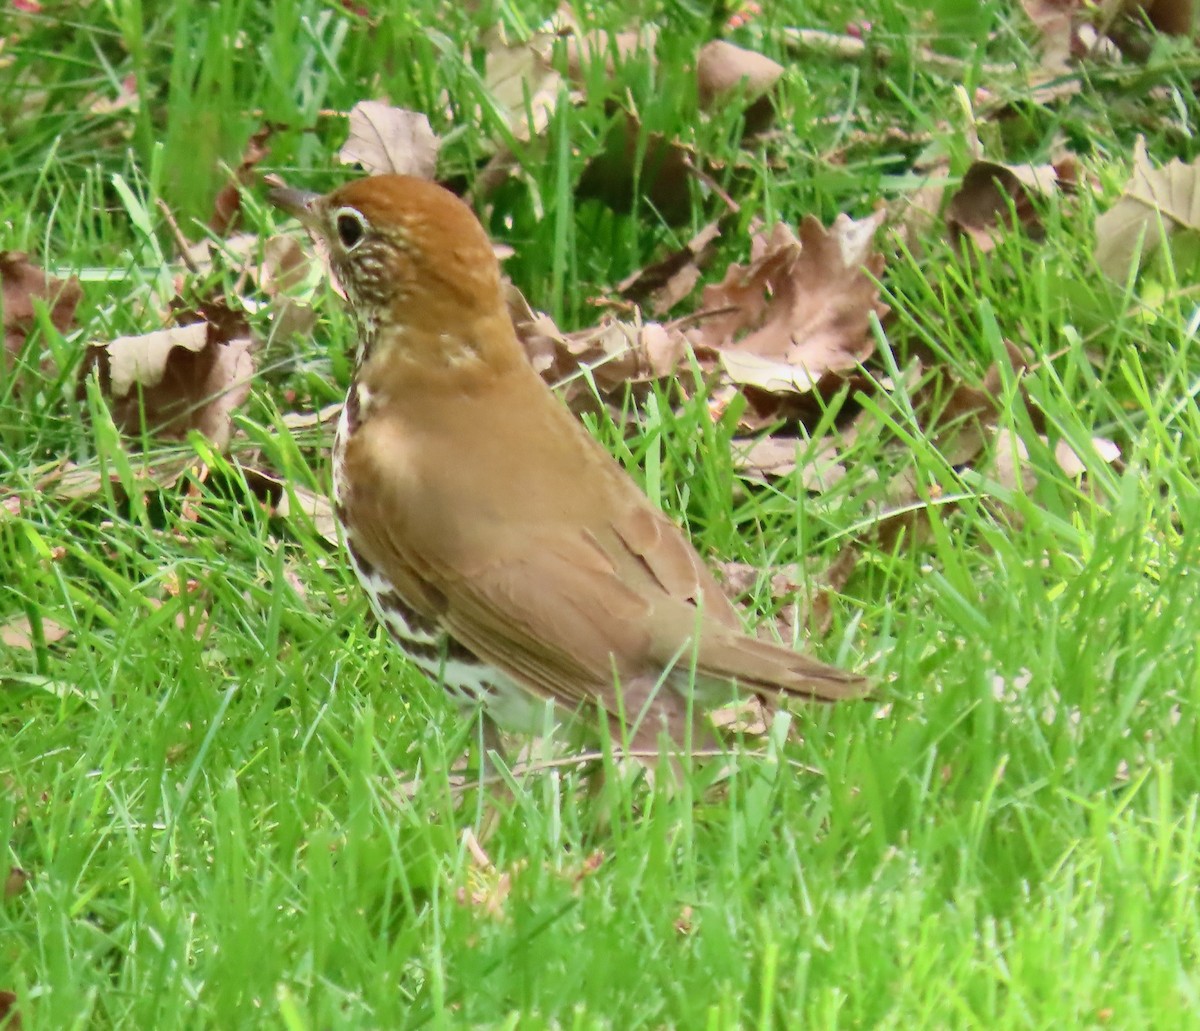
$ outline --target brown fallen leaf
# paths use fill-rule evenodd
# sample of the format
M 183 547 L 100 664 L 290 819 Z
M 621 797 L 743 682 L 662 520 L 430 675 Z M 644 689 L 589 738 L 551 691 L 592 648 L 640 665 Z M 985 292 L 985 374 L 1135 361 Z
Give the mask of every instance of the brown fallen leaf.
M 275 513 L 283 518 L 296 519 L 297 515 L 292 509 L 290 498 L 294 497 L 299 511 L 311 522 L 316 533 L 330 545 L 336 547 L 340 547 L 338 523 L 332 501 L 323 493 L 317 493 L 297 484 L 290 484 Z
M 19 867 L 11 866 L 4 882 L 3 896 L 6 900 L 14 897 L 21 893 L 32 878 L 31 874 Z
M 222 330 L 212 323 L 198 322 L 125 338 L 90 346 L 83 370 L 84 377 L 97 369 L 102 390 L 110 399 L 114 421 L 122 431 L 136 436 L 144 430 L 167 439 L 183 439 L 191 429 L 200 431 L 221 449 L 228 443 L 232 433 L 232 413 L 248 397 L 255 365 L 249 337 L 223 338 Z
M 518 336 L 534 369 L 552 386 L 562 388 L 564 399 L 573 407 L 591 396 L 587 380 L 579 374 L 584 370 L 602 393 L 616 392 L 629 384 L 643 384 L 673 376 L 687 354 L 687 340 L 679 323 L 635 322 L 607 319 L 594 327 L 570 333 L 561 332 L 547 313 L 535 311 L 511 283 L 508 289 L 509 310 Z
M 800 467 L 800 483 L 810 492 L 819 493 L 832 487 L 845 477 L 847 470 L 839 457 L 848 444 L 837 435 L 820 440 L 807 442 L 794 437 L 764 435 L 751 440 L 734 439 L 731 443 L 734 457 L 734 468 L 748 478 L 765 482 L 791 475 Z
M 656 262 L 634 273 L 617 285 L 617 292 L 621 297 L 636 304 L 647 306 L 655 314 L 664 314 L 690 294 L 697 284 L 703 272 L 716 252 L 716 241 L 721 233 L 721 221 L 714 221 L 705 226 L 684 246 Z
M 434 132 L 426 115 L 379 101 L 361 101 L 353 107 L 349 115 L 349 137 L 337 155 L 342 164 L 358 164 L 367 174 L 400 174 L 430 179 L 435 175 L 441 140 Z
M 68 460 L 46 474 L 36 484 L 37 492 L 61 500 L 87 500 L 100 494 L 106 481 L 119 493 L 122 481 L 114 471 L 102 476 L 98 466 L 81 466 Z M 196 463 L 195 455 L 175 456 L 150 462 L 135 456 L 128 456 L 134 480 L 148 490 L 167 490 L 176 484 L 184 473 Z
M 552 63 L 555 41 L 573 35 L 577 27 L 568 9 L 560 8 L 524 41 L 511 41 L 502 26 L 498 25 L 484 35 L 485 59 L 484 81 L 493 104 L 517 140 L 526 142 L 543 133 L 564 90 L 564 79 Z
M 22 353 L 35 325 L 35 302 L 42 302 L 46 305 L 51 323 L 61 333 L 66 334 L 73 326 L 75 312 L 83 293 L 76 279 L 59 280 L 31 263 L 25 253 L 13 251 L 0 251 L 0 295 L 3 311 L 4 348 L 0 358 L 7 370 Z M 43 370 L 48 372 L 48 366 L 43 365 Z
M 1061 188 L 1073 186 L 1077 173 L 1075 159 L 1069 158 L 1052 165 L 1007 165 L 986 161 L 974 161 L 947 205 L 945 220 L 952 239 L 956 242 L 968 237 L 984 254 L 993 249 L 997 241 L 997 232 L 1011 224 L 1011 213 L 1015 213 L 1017 225 L 1032 239 L 1041 239 L 1043 231 L 1036 203 Z
M 1166 242 L 1183 236 L 1195 241 L 1200 235 L 1200 158 L 1187 165 L 1176 158 L 1165 166 L 1155 167 L 1150 161 L 1143 138 L 1139 137 L 1135 145 L 1132 173 L 1123 190 L 1122 197 L 1096 221 L 1095 262 L 1106 275 L 1119 282 L 1124 282 L 1135 260 L 1139 269 Z
M 736 602 L 749 602 L 759 591 L 760 584 L 766 581 L 775 610 L 774 623 L 779 638 L 784 641 L 793 641 L 797 624 L 806 627 L 809 634 L 818 636 L 827 633 L 832 621 L 832 596 L 844 590 L 857 564 L 857 550 L 847 547 L 842 550 L 831 564 L 822 571 L 815 572 L 799 564 L 765 568 L 738 562 L 717 563 L 716 569 L 725 594 Z
M 318 426 L 323 426 L 330 428 L 336 425 L 339 416 L 343 407 L 343 402 L 339 401 L 328 404 L 319 410 L 304 412 L 290 412 L 283 415 L 281 421 L 284 426 L 293 432 Z
M 777 62 L 757 52 L 743 48 L 722 40 L 714 40 L 705 44 L 698 55 L 696 76 L 701 106 L 709 108 L 734 96 L 753 100 L 768 91 L 783 74 L 785 68 Z
M 873 237 L 884 216 L 882 211 L 856 222 L 841 214 L 828 231 L 811 215 L 802 220 L 798 237 L 785 225 L 778 223 L 769 236 L 756 235 L 749 265 L 730 265 L 722 282 L 704 288 L 701 307 L 717 313 L 687 332 L 698 351 L 704 348 L 740 369 L 744 382 L 749 382 L 752 368 L 764 373 L 763 359 L 796 369 L 783 389 L 808 390 L 827 373 L 852 370 L 872 354 L 875 344 L 871 329 L 872 316 L 882 317 L 888 309 L 880 300 L 875 279 L 882 273 L 884 257 L 873 250 Z
M 300 484 L 288 483 L 272 472 L 249 466 L 241 466 L 240 471 L 247 485 L 271 516 L 292 521 L 299 519 L 308 519 L 317 534 L 331 546 L 339 547 L 338 525 L 333 504 L 324 493 L 315 492 Z
M 1070 85 L 1065 93 L 1077 93 L 1082 86 L 1078 77 L 1068 77 L 1074 61 L 1087 55 L 1087 46 L 1080 34 L 1083 18 L 1080 0 L 1021 0 L 1021 6 L 1036 30 L 1037 40 L 1034 48 L 1040 64 L 1032 77 L 1035 86 L 1061 78 Z
M 297 288 L 309 278 L 313 266 L 306 250 L 295 236 L 277 234 L 268 238 L 263 246 L 263 258 L 257 279 L 259 286 L 270 298 Z
M 269 300 L 272 310 L 272 339 L 308 334 L 316 323 L 316 312 L 312 304 L 292 294 L 313 281 L 315 263 L 293 235 L 277 234 L 268 238 L 264 245 L 261 264 L 250 273 Z
M 1088 474 L 1088 464 L 1065 439 L 1061 439 L 1056 442 L 1054 451 L 1055 460 L 1063 471 L 1069 476 L 1078 478 Z M 1118 445 L 1110 439 L 1099 437 L 1092 437 L 1090 443 L 1092 448 L 1099 459 L 1106 464 L 1113 465 L 1121 460 L 1121 451 Z
M 23 1025 L 20 1014 L 16 1007 L 18 997 L 12 992 L 0 989 L 0 1031 L 21 1031 Z
M 249 137 L 237 168 L 233 171 L 230 180 L 218 192 L 214 201 L 214 210 L 208 224 L 213 233 L 222 237 L 228 235 L 240 212 L 242 191 L 254 181 L 257 166 L 269 153 L 269 140 L 275 129 L 271 125 L 263 125 Z
M 1126 0 L 1127 9 L 1134 15 L 1144 11 L 1150 22 L 1157 31 L 1168 34 L 1185 36 L 1193 34 L 1197 29 L 1193 0 Z
M 643 54 L 649 55 L 652 61 L 658 34 L 656 26 L 646 25 L 635 29 L 612 33 L 600 29 L 582 30 L 578 28 L 567 37 L 566 44 L 567 74 L 574 82 L 581 85 L 586 83 L 589 69 L 598 61 L 603 61 L 606 75 L 611 76 L 616 70 L 617 65 Z
M 764 55 L 721 40 L 713 40 L 703 46 L 698 54 L 696 76 L 701 109 L 709 111 L 738 102 L 745 104 L 744 119 L 747 133 L 760 133 L 770 125 L 775 112 L 769 94 L 784 72 L 783 66 Z
M 941 213 L 946 193 L 948 166 L 943 164 L 928 170 L 926 180 L 920 185 L 896 198 L 888 207 L 888 222 L 896 231 L 909 251 L 918 257 L 926 250 L 926 242 Z
M 613 121 L 605 137 L 603 152 L 589 160 L 580 177 L 576 191 L 579 200 L 594 199 L 621 214 L 627 214 L 639 203 L 647 203 L 669 225 L 680 225 L 692 216 L 689 183 L 695 174 L 694 170 L 703 164 L 693 150 L 658 133 L 646 133 L 637 117 L 617 108 L 612 113 Z
M 10 648 L 29 651 L 35 647 L 36 635 L 27 616 L 18 616 L 0 625 L 0 644 Z M 64 638 L 69 633 L 68 629 L 52 620 L 40 620 L 42 640 L 46 644 L 52 644 Z

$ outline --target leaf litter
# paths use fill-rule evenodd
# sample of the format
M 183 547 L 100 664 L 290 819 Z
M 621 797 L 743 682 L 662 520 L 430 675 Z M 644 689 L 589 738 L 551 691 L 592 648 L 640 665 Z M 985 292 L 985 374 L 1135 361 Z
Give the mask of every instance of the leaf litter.
M 794 224 L 750 225 L 747 260 L 713 268 L 721 251 L 737 247 L 738 199 L 718 191 L 705 158 L 688 142 L 652 133 L 616 97 L 588 98 L 609 105 L 611 128 L 598 156 L 586 162 L 575 187 L 577 202 L 593 196 L 621 213 L 647 203 L 666 223 L 699 225 L 685 243 L 623 279 L 600 301 L 611 310 L 594 325 L 565 331 L 510 289 L 513 323 L 534 367 L 578 412 L 602 402 L 618 413 L 628 391 L 637 400 L 657 384 L 683 398 L 703 389 L 714 419 L 738 403 L 734 462 L 751 484 L 793 476 L 813 494 L 838 489 L 853 478 L 859 490 L 891 474 L 854 469 L 855 450 L 877 446 L 886 437 L 861 402 L 895 388 L 876 354 L 877 333 L 890 319 L 878 285 L 887 273 L 877 239 L 887 214 L 882 207 L 858 221 L 840 214 L 828 226 L 809 214 Z M 95 368 L 124 432 L 178 438 L 196 429 L 223 447 L 234 442 L 233 412 L 244 400 L 255 372 L 255 344 L 235 303 L 210 298 L 208 305 L 176 303 L 173 323 L 151 333 L 93 345 L 86 368 Z M 617 34 L 586 30 L 564 7 L 522 41 L 495 34 L 483 41 L 485 85 L 507 134 L 536 148 L 559 102 L 580 103 L 585 89 L 608 88 L 624 60 L 653 61 L 657 27 L 645 24 Z M 1003 490 L 1034 490 L 1037 480 L 1029 450 L 1049 454 L 1066 476 L 1085 480 L 1092 462 L 1120 463 L 1117 444 L 1097 437 L 1082 449 L 1049 437 L 1019 386 L 1039 439 L 1026 442 L 1007 429 L 1001 375 L 993 367 L 978 384 L 963 383 L 948 368 L 916 364 L 903 371 L 921 428 L 955 470 L 974 471 Z M 1040 208 L 1054 193 L 1079 186 L 1072 161 L 1040 166 L 979 160 L 972 164 L 952 194 L 934 182 L 914 209 L 923 235 L 942 219 L 951 240 L 971 239 L 984 255 L 1013 222 L 1034 241 L 1041 235 Z M 1194 231 L 1194 173 L 1177 161 L 1165 172 L 1150 168 L 1141 149 L 1127 194 L 1098 225 L 1098 261 L 1113 268 L 1152 219 L 1180 236 Z M 369 100 L 353 107 L 341 160 L 372 171 L 435 176 L 441 143 L 425 114 Z M 273 236 L 261 249 L 235 237 L 219 244 L 226 260 L 241 261 L 239 283 L 265 298 L 279 332 L 310 331 L 314 314 L 308 300 L 319 278 L 293 234 Z M 739 104 L 748 124 L 753 105 L 772 99 L 786 68 L 754 51 L 718 39 L 696 54 L 697 97 L 703 111 Z M 1042 67 L 1028 73 L 1031 87 L 1056 75 L 1071 78 L 1077 62 L 1094 58 L 1076 41 L 1077 4 L 1047 2 L 1030 16 L 1045 39 Z M 899 472 L 874 503 L 874 524 L 859 537 L 887 548 L 931 499 L 910 474 Z M 309 519 L 318 537 L 336 542 L 335 519 L 325 496 L 276 480 L 263 497 L 275 515 Z M 266 128 L 252 137 L 217 206 L 212 225 L 223 236 L 234 224 L 233 198 L 256 179 L 269 134 Z M 797 29 L 786 35 L 791 44 L 841 60 L 863 60 L 868 26 L 843 37 Z M 820 633 L 828 621 L 820 600 L 841 589 L 855 562 L 849 549 L 841 553 L 799 622 Z M 502 132 L 480 151 L 489 164 L 477 170 L 476 196 L 518 172 Z M 810 593 L 821 576 L 778 570 L 768 580 L 771 595 L 783 598 Z M 318 417 L 288 412 L 283 425 L 329 434 L 334 405 Z M 189 259 L 189 274 L 203 274 L 216 256 L 213 241 Z M 65 465 L 54 475 L 57 487 L 68 491 L 89 472 Z M 954 74 L 956 59 L 918 52 L 939 73 Z M 727 210 L 696 221 L 697 207 L 717 198 Z M 1028 363 L 1010 351 L 1009 379 L 1019 383 Z M 1018 69 L 984 65 L 982 73 L 1010 76 Z M 5 303 L 6 350 L 11 352 L 9 310 L 20 310 Z M 63 318 L 68 325 L 73 306 L 66 288 Z

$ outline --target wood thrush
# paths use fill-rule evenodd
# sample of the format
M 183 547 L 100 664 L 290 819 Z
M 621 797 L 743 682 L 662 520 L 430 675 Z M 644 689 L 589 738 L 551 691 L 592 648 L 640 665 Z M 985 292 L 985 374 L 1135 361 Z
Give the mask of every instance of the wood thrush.
M 866 692 L 865 680 L 746 634 L 731 603 L 678 527 L 651 504 L 634 482 L 558 401 L 527 362 L 507 312 L 497 260 L 484 229 L 464 203 L 432 182 L 401 176 L 377 176 L 352 182 L 324 196 L 277 188 L 271 198 L 324 242 L 358 325 L 356 367 L 334 440 L 334 500 L 354 568 L 380 621 L 414 662 L 463 702 L 480 703 L 501 728 L 538 731 L 546 699 L 555 703 L 560 715 L 607 720 L 637 748 L 654 747 L 661 731 L 682 745 L 706 708 L 735 699 L 738 689 L 772 703 L 780 694 L 829 701 Z

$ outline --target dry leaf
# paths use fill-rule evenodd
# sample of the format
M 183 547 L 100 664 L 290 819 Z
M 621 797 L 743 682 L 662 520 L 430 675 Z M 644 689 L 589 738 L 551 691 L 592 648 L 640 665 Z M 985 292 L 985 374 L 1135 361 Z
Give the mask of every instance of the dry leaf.
M 651 25 L 612 34 L 602 29 L 595 29 L 585 32 L 578 30 L 569 35 L 566 41 L 567 71 L 570 78 L 577 83 L 585 84 L 588 69 L 596 60 L 603 60 L 606 74 L 611 76 L 615 72 L 618 61 L 622 63 L 640 54 L 649 54 L 652 58 L 657 38 L 657 29 Z
M 294 236 L 278 234 L 269 238 L 263 246 L 263 256 L 261 264 L 252 274 L 261 289 L 270 300 L 273 308 L 272 333 L 275 338 L 308 334 L 316 323 L 316 311 L 310 304 L 288 295 L 311 281 L 315 264 L 308 256 L 308 252 Z
M 227 236 L 239 213 L 241 205 L 241 191 L 252 183 L 255 177 L 257 165 L 269 154 L 268 142 L 274 130 L 270 125 L 262 127 L 249 137 L 238 166 L 233 172 L 232 180 L 219 190 L 214 201 L 214 210 L 208 226 L 218 236 Z
M 857 564 L 857 552 L 845 547 L 823 572 L 816 574 L 797 564 L 765 569 L 738 562 L 718 563 L 716 567 L 724 592 L 731 600 L 743 602 L 752 599 L 763 579 L 769 576 L 770 597 L 776 606 L 775 627 L 780 640 L 793 641 L 795 626 L 804 625 L 811 634 L 826 634 L 832 621 L 832 596 L 844 589 Z
M 242 465 L 241 473 L 251 491 L 263 504 L 271 516 L 294 521 L 302 515 L 310 521 L 317 534 L 334 547 L 340 546 L 336 515 L 332 502 L 324 493 L 314 492 L 301 485 L 287 484 L 275 474 L 258 468 Z
M 606 320 L 596 327 L 564 334 L 547 314 L 533 310 L 517 289 L 509 283 L 508 303 L 515 330 L 534 369 L 553 387 L 565 386 L 565 400 L 572 406 L 589 395 L 589 387 L 579 371 L 586 368 L 599 391 L 617 392 L 627 384 L 646 383 L 674 375 L 687 353 L 687 339 L 677 323 L 644 323 Z
M 1143 138 L 1139 137 L 1135 145 L 1133 173 L 1125 185 L 1121 199 L 1096 220 L 1096 263 L 1107 276 L 1123 283 L 1135 258 L 1140 268 L 1165 240 L 1185 236 L 1194 241 L 1200 233 L 1200 158 L 1187 165 L 1177 159 L 1162 167 L 1156 167 L 1150 162 Z
M 773 436 L 767 435 L 751 440 L 736 439 L 732 441 L 735 468 L 748 478 L 766 481 L 791 475 L 799 468 L 800 482 L 806 490 L 816 493 L 829 489 L 845 477 L 847 469 L 837 458 L 849 444 L 848 440 L 832 437 L 819 441 L 806 441 L 793 437 Z
M 1071 477 L 1080 477 L 1086 475 L 1089 467 L 1085 461 L 1066 440 L 1061 439 L 1056 442 L 1054 450 L 1055 460 L 1063 471 Z M 1093 437 L 1090 443 L 1099 459 L 1109 465 L 1119 462 L 1121 455 L 1120 446 L 1107 438 Z
M 669 140 L 657 132 L 644 135 L 640 120 L 619 109 L 606 136 L 603 152 L 590 160 L 581 174 L 576 193 L 580 200 L 595 199 L 621 214 L 627 214 L 639 203 L 646 203 L 669 225 L 678 225 L 690 219 L 691 205 L 688 185 L 698 161 L 694 152 L 676 140 Z
M 85 376 L 97 367 L 103 392 L 110 398 L 113 418 L 122 431 L 136 436 L 144 429 L 168 439 L 182 439 L 193 429 L 205 434 L 217 447 L 224 447 L 232 435 L 232 413 L 248 396 L 255 365 L 248 336 L 224 340 L 222 331 L 212 323 L 199 322 L 91 346 L 82 372 Z
M 16 1007 L 17 997 L 14 993 L 4 990 L 0 990 L 0 1031 L 22 1031 L 22 1022 L 20 1014 Z
M 25 650 L 34 650 L 36 638 L 29 619 L 25 616 L 17 616 L 0 626 L 0 644 L 14 649 Z M 51 620 L 41 620 L 41 632 L 45 644 L 52 644 L 62 639 L 69 633 L 68 629 Z
M 286 428 L 293 432 L 321 425 L 331 427 L 335 425 L 345 402 L 339 401 L 331 403 L 316 411 L 300 412 L 290 412 L 283 415 L 281 421 Z
M 1085 56 L 1086 47 L 1080 37 L 1081 13 L 1080 0 L 1021 0 L 1021 6 L 1037 31 L 1038 39 L 1036 45 L 1040 66 L 1033 79 L 1040 82 L 1064 76 L 1070 72 L 1073 59 Z M 1078 78 L 1072 78 L 1073 92 L 1077 92 L 1080 87 Z
M 302 486 L 291 484 L 288 491 L 284 492 L 276 511 L 277 515 L 283 518 L 295 518 L 289 498 L 294 497 L 298 508 L 312 524 L 317 534 L 334 547 L 339 547 L 339 538 L 338 523 L 332 502 L 325 494 L 313 492 Z
M 719 361 L 729 380 L 739 386 L 751 386 L 770 393 L 805 393 L 815 387 L 820 375 L 814 376 L 804 367 L 759 356 L 752 352 L 742 352 L 729 349 L 719 353 Z
M 920 186 L 898 197 L 888 208 L 888 222 L 897 228 L 907 248 L 915 255 L 923 253 L 927 237 L 935 224 L 941 211 L 947 185 L 945 179 L 947 169 L 944 165 L 929 170 L 927 180 Z
M 759 53 L 739 47 L 722 40 L 713 40 L 703 46 L 698 56 L 696 71 L 700 105 L 703 110 L 711 110 L 737 100 L 751 102 L 744 115 L 748 132 L 759 132 L 769 124 L 773 115 L 772 105 L 767 95 L 784 72 L 783 66 Z
M 1196 28 L 1193 0 L 1129 0 L 1131 6 L 1144 10 L 1154 28 L 1161 33 L 1187 36 L 1192 34 Z
M 65 281 L 59 280 L 31 263 L 23 252 L 0 251 L 0 294 L 3 310 L 4 350 L 0 358 L 7 368 L 23 352 L 27 340 L 35 325 L 35 301 L 46 303 L 50 320 L 59 333 L 66 334 L 73 325 L 75 312 L 82 295 L 78 281 L 73 277 Z
M 263 259 L 257 278 L 258 285 L 268 296 L 273 298 L 284 292 L 299 288 L 309 277 L 313 262 L 309 259 L 307 251 L 294 236 L 277 234 L 268 238 L 263 246 Z
M 1049 195 L 1061 185 L 1074 185 L 1076 168 L 1073 158 L 1053 165 L 1007 165 L 986 161 L 973 162 L 947 206 L 946 224 L 954 241 L 969 237 L 984 254 L 995 246 L 997 230 L 1011 225 L 1011 212 L 1015 212 L 1017 224 L 1033 239 L 1040 239 L 1043 233 L 1035 202 Z
M 9 871 L 4 882 L 3 895 L 5 899 L 10 899 L 21 893 L 31 879 L 31 875 L 26 871 L 14 865 Z
M 349 115 L 349 137 L 337 156 L 343 164 L 358 164 L 369 174 L 400 174 L 430 179 L 435 175 L 440 142 L 425 114 L 389 105 L 380 101 L 362 101 L 354 106 Z
M 202 277 L 209 276 L 219 261 L 238 273 L 254 273 L 254 262 L 259 253 L 261 238 L 257 233 L 234 233 L 226 238 L 217 240 L 205 239 L 181 248 L 181 255 L 187 272 Z M 183 281 L 182 269 L 176 278 L 177 290 Z
M 567 12 L 560 9 L 524 42 L 510 43 L 499 26 L 487 33 L 484 80 L 493 102 L 518 140 L 527 141 L 543 133 L 556 106 L 563 87 L 563 79 L 552 63 L 555 39 L 573 34 L 575 27 Z
M 36 482 L 37 491 L 52 497 L 65 500 L 84 500 L 98 496 L 104 486 L 104 480 L 97 466 L 80 466 L 68 460 Z M 144 462 L 139 465 L 137 457 L 129 456 L 131 470 L 136 481 L 150 490 L 166 490 L 173 486 L 186 471 L 196 463 L 194 456 L 174 456 L 154 463 Z M 108 482 L 119 492 L 121 485 L 120 479 L 114 471 L 107 475 Z
M 888 308 L 879 301 L 875 279 L 882 271 L 884 258 L 873 250 L 873 236 L 884 216 L 882 211 L 857 223 L 841 214 L 828 231 L 811 215 L 802 222 L 798 239 L 784 224 L 777 225 L 769 238 L 757 235 L 752 250 L 752 262 L 747 266 L 731 265 L 722 282 L 703 289 L 702 307 L 718 313 L 687 333 L 696 346 L 723 353 L 744 370 L 756 359 L 767 359 L 796 369 L 787 389 L 806 390 L 828 373 L 854 369 L 874 351 L 871 315 L 882 316 Z
M 684 246 L 662 259 L 634 273 L 618 284 L 617 290 L 620 296 L 636 304 L 644 304 L 656 314 L 665 313 L 691 293 L 716 251 L 716 241 L 722 232 L 720 221 L 707 224 Z

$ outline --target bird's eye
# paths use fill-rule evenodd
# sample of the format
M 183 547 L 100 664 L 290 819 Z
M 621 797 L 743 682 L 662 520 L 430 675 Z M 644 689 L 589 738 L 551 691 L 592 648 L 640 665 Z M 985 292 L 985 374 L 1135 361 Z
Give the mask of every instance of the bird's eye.
M 335 223 L 337 234 L 342 245 L 347 251 L 352 250 L 364 237 L 366 233 L 366 224 L 361 214 L 355 210 L 350 208 L 341 209 L 336 215 Z

